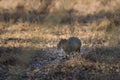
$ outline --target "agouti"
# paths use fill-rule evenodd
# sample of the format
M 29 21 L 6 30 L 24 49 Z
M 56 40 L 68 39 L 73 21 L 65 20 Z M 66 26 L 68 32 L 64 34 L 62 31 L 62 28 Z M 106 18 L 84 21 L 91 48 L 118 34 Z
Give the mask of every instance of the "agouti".
M 71 37 L 67 40 L 68 39 L 61 39 L 58 44 L 57 46 L 59 50 L 59 48 L 62 48 L 65 52 L 66 54 L 70 54 L 72 52 L 80 52 L 81 44 L 81 40 L 79 38 L 75 37 Z

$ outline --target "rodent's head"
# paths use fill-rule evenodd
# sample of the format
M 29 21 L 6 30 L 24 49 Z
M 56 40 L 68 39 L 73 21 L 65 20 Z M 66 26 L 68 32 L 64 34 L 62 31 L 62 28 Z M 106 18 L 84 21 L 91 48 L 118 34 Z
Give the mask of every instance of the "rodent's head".
M 60 48 L 65 49 L 66 44 L 67 40 L 68 39 L 61 39 L 57 45 L 57 48 L 60 49 Z

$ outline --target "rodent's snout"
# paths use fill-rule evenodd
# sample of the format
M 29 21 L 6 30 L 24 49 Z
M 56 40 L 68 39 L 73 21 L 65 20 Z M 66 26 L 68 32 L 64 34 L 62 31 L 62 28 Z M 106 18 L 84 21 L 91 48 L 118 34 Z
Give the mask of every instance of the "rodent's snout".
M 61 48 L 59 47 L 57 47 L 57 50 L 61 50 Z

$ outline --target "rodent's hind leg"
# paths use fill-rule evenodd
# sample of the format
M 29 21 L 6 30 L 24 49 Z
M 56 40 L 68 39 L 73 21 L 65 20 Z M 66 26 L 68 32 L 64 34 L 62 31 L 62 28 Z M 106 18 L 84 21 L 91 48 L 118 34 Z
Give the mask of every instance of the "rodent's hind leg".
M 82 50 L 78 49 L 75 51 L 80 53 L 80 51 Z
M 70 57 L 70 55 L 66 54 L 66 59 L 68 60 Z

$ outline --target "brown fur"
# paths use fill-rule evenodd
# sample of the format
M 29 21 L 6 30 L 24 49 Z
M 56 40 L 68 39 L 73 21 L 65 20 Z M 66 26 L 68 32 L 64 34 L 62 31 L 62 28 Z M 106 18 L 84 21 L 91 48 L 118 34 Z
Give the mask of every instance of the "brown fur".
M 68 39 L 61 39 L 59 42 L 57 46 L 58 48 L 62 48 L 65 52 L 66 54 L 70 54 L 72 52 L 80 52 L 81 44 L 81 40 L 79 38 L 75 37 L 71 37 L 67 40 Z

